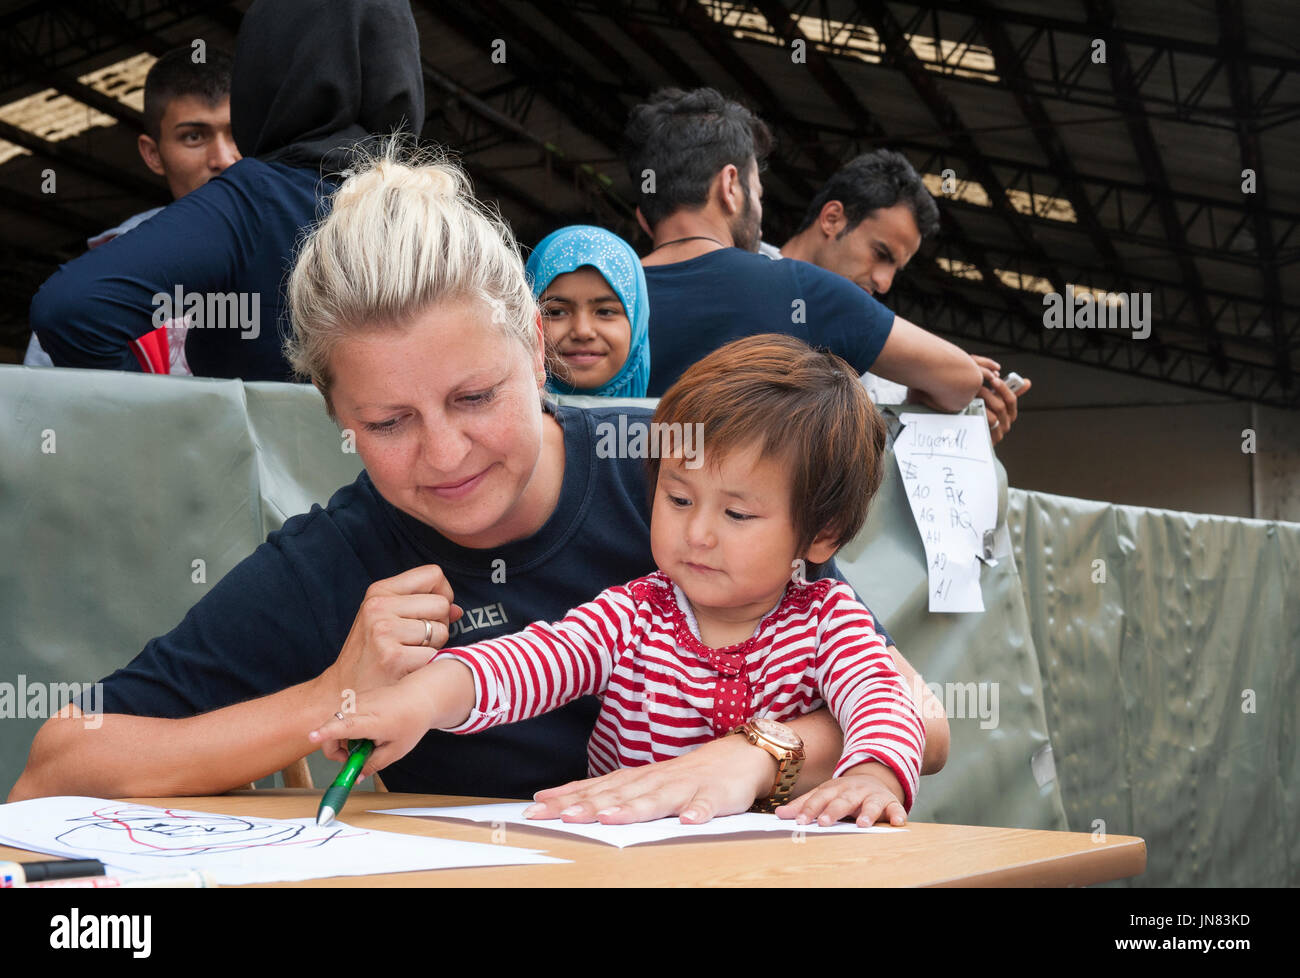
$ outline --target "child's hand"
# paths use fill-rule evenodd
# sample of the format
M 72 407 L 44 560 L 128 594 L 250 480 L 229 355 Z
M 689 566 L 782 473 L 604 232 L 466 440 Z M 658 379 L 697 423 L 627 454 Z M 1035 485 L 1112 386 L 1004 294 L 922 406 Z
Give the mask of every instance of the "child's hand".
M 333 718 L 309 734 L 309 740 L 320 745 L 324 755 L 331 760 L 344 763 L 349 755 L 347 740 L 369 739 L 376 744 L 359 777 L 364 778 L 406 755 L 430 729 L 428 699 L 420 687 L 404 680 L 400 683 L 376 688 L 359 695 L 356 700 L 356 712 L 344 715 L 344 719 Z
M 799 824 L 809 824 L 815 819 L 818 824 L 828 826 L 845 817 L 856 816 L 856 825 L 868 828 L 884 815 L 894 827 L 906 824 L 907 815 L 903 805 L 904 793 L 896 777 L 888 767 L 875 761 L 854 766 L 840 777 L 832 779 L 775 810 L 778 817 L 795 819 Z

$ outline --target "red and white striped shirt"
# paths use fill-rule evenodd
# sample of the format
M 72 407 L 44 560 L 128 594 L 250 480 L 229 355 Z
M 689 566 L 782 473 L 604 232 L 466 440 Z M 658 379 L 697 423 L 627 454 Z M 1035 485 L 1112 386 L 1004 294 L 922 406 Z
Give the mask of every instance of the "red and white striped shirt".
M 467 734 L 544 714 L 584 695 L 602 695 L 603 701 L 588 747 L 591 776 L 679 756 L 757 716 L 781 721 L 815 711 L 828 702 L 845 733 L 844 748 L 834 776 L 871 759 L 889 766 L 904 789 L 909 810 L 915 797 L 925 739 L 923 722 L 868 611 L 847 585 L 831 579 L 789 584 L 780 604 L 761 620 L 754 637 L 720 650 L 710 649 L 692 632 L 687 600 L 665 574 L 657 572 L 624 585 L 609 588 L 556 623 L 534 623 L 517 634 L 438 652 L 433 658 L 456 658 L 473 671 L 477 701 L 466 722 L 449 730 Z

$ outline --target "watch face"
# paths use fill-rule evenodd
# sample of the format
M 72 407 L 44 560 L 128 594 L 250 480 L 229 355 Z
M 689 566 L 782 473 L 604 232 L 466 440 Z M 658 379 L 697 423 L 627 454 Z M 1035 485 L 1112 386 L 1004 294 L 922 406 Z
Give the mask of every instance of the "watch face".
M 790 727 L 776 721 L 765 718 L 755 718 L 752 722 L 755 730 L 760 734 L 784 749 L 797 750 L 803 748 L 803 743 L 800 737 Z

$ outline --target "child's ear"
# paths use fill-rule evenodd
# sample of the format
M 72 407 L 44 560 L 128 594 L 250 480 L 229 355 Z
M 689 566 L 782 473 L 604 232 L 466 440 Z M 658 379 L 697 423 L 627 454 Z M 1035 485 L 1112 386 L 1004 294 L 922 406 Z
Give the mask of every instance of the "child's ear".
M 806 561 L 811 564 L 821 564 L 831 559 L 834 555 L 838 548 L 835 541 L 836 535 L 833 531 L 826 530 L 819 534 L 808 548 Z

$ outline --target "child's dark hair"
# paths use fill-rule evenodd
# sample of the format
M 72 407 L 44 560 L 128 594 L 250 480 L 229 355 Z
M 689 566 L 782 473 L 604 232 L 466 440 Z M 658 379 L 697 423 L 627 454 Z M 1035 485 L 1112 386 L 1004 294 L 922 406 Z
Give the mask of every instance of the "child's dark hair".
M 190 95 L 202 98 L 210 105 L 215 105 L 230 95 L 233 62 L 230 56 L 216 49 L 206 48 L 203 61 L 195 64 L 191 47 L 185 46 L 166 51 L 152 66 L 146 76 L 144 94 L 144 119 L 148 134 L 156 140 L 160 138 L 162 119 L 168 105 L 174 98 Z
M 690 367 L 660 400 L 652 421 L 662 425 L 702 424 L 702 461 L 715 466 L 731 452 L 759 444 L 762 457 L 787 461 L 792 475 L 792 520 L 802 554 L 821 533 L 831 533 L 837 549 L 857 535 L 866 518 L 870 501 L 882 482 L 887 429 L 853 367 L 831 352 L 814 350 L 796 338 L 779 334 L 762 334 L 730 342 Z M 649 463 L 649 485 L 653 500 L 661 459 L 653 451 Z

